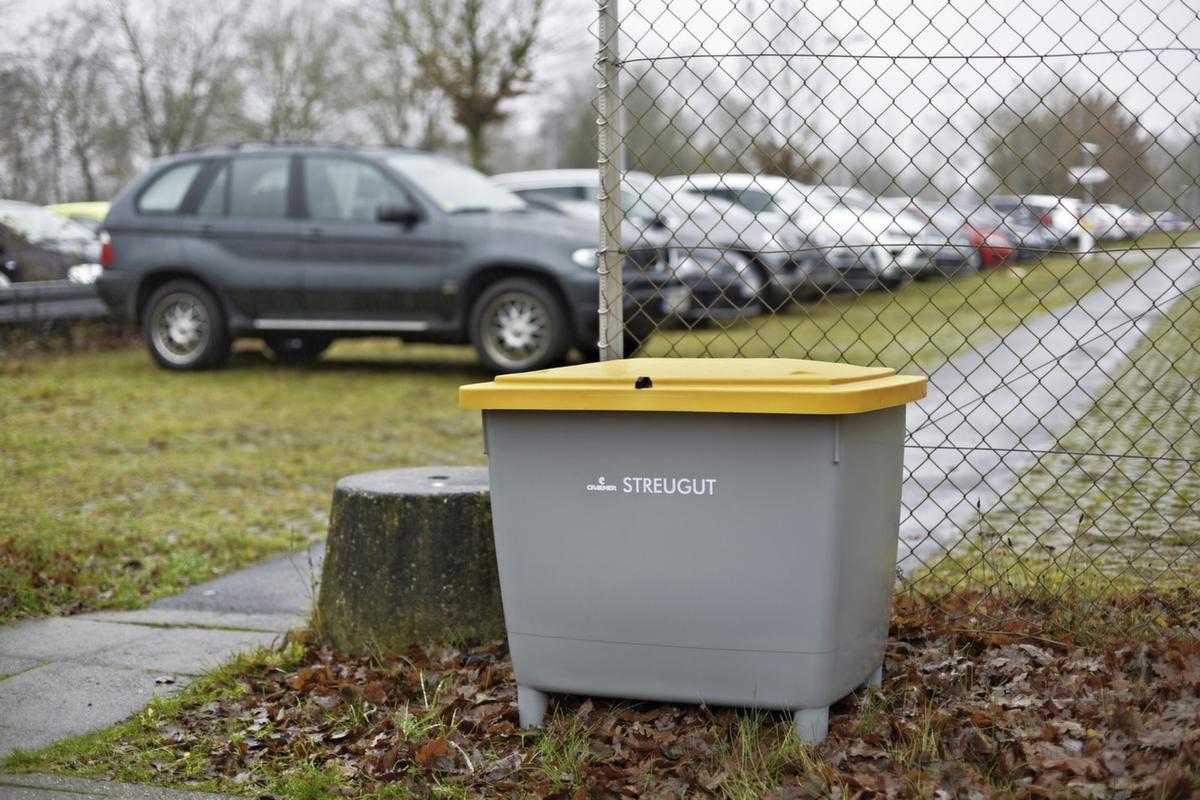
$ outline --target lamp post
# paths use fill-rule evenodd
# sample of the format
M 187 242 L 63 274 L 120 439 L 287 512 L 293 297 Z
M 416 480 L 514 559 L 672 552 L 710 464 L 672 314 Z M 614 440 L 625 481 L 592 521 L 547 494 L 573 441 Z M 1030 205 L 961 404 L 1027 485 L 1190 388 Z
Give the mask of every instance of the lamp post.
M 1082 213 L 1080 217 L 1080 241 L 1079 246 L 1080 260 L 1091 257 L 1095 244 L 1095 238 L 1088 224 L 1085 224 L 1085 219 L 1092 206 L 1092 194 L 1091 185 L 1107 179 L 1109 175 L 1098 166 L 1096 157 L 1100 150 L 1100 145 L 1082 142 L 1080 144 L 1084 153 L 1084 162 L 1083 166 L 1069 170 L 1081 189 L 1082 196 L 1081 203 Z

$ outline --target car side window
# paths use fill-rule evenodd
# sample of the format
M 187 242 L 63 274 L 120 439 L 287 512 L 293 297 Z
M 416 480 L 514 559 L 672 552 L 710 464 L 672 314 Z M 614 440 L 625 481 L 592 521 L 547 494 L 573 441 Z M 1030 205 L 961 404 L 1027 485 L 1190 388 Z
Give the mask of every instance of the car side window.
M 216 175 L 212 179 L 197 207 L 196 215 L 205 217 L 222 216 L 226 214 L 226 203 L 229 167 L 226 163 L 220 167 Z
M 289 157 L 245 157 L 232 160 L 229 193 L 229 214 L 234 217 L 283 219 L 287 217 L 288 207 Z
M 658 215 L 654 209 L 642 199 L 641 195 L 634 191 L 621 189 L 621 202 L 627 217 L 644 220 L 654 220 Z M 598 188 L 594 199 L 598 202 Z
M 761 213 L 771 210 L 774 204 L 772 198 L 768 193 L 754 190 L 744 190 L 739 193 L 737 200 L 739 203 L 754 213 Z
M 552 203 L 564 201 L 581 201 L 586 199 L 585 187 L 573 186 L 557 186 L 553 187 L 544 187 L 516 190 L 515 193 L 525 199 L 548 201 Z
M 313 156 L 304 160 L 304 185 L 309 217 L 318 220 L 352 222 L 376 222 L 380 206 L 408 203 L 402 190 L 386 177 L 382 171 L 368 163 L 345 158 Z
M 139 194 L 136 203 L 137 210 L 144 214 L 177 214 L 193 182 L 202 169 L 203 164 L 197 161 L 173 166 L 163 172 Z

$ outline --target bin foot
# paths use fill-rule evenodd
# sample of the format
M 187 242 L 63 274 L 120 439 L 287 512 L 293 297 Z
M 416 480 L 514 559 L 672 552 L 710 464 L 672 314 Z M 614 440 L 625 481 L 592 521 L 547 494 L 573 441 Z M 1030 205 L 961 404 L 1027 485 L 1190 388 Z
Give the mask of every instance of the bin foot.
M 877 689 L 882 686 L 883 672 L 883 664 L 876 668 L 866 680 L 861 684 L 859 688 L 872 688 Z
M 528 686 L 518 685 L 517 690 L 517 698 L 520 727 L 525 729 L 542 728 L 548 705 L 548 697 L 546 693 Z
M 816 744 L 824 739 L 828 731 L 828 718 L 829 710 L 827 706 L 821 708 L 801 709 L 794 711 L 794 729 L 800 741 L 807 744 Z

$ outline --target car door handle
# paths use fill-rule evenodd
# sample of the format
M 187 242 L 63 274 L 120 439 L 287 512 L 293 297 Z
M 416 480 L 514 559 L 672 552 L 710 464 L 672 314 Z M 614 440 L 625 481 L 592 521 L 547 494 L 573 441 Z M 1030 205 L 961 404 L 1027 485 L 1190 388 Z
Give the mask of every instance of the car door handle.
M 206 238 L 212 237 L 214 229 L 212 224 L 202 224 L 199 229 L 199 233 L 201 237 Z
M 322 228 L 310 228 L 307 233 L 307 239 L 314 241 L 322 241 L 324 238 L 324 233 Z

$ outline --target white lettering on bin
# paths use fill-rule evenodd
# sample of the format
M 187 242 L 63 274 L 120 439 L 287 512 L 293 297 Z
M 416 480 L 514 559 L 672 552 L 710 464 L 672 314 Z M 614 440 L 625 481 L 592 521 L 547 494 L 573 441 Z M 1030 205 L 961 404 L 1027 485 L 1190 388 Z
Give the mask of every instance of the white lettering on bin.
M 654 495 L 714 496 L 717 482 L 715 478 L 702 478 L 626 476 L 621 479 L 620 490 L 623 494 Z M 618 485 L 608 484 L 602 476 L 597 482 L 586 486 L 587 492 L 618 492 Z

